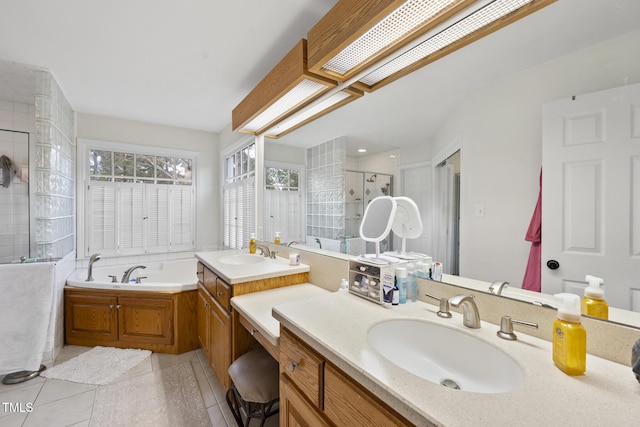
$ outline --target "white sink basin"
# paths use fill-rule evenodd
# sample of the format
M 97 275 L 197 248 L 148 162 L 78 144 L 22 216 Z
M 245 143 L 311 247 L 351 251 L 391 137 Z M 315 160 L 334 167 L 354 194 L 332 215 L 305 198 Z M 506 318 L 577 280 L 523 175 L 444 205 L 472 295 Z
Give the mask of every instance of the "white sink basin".
M 497 348 L 464 332 L 429 322 L 407 319 L 396 319 L 377 324 L 370 329 L 368 335 L 368 342 L 379 353 L 395 365 L 418 376 L 435 383 L 469 392 L 484 393 L 501 393 L 513 390 L 520 386 L 524 380 L 522 371 L 512 358 Z
M 265 257 L 261 255 L 245 254 L 239 254 L 237 255 L 231 255 L 224 257 L 220 258 L 220 262 L 227 264 L 236 265 L 255 264 L 260 263 L 265 261 Z

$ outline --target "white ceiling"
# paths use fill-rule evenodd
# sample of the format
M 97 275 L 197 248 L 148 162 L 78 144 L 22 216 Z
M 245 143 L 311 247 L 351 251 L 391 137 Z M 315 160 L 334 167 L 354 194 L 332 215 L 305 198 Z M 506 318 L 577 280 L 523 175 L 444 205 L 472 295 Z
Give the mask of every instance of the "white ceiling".
M 221 132 L 231 121 L 231 111 L 264 76 L 337 1 L 333 0 L 182 0 L 114 0 L 99 2 L 80 0 L 0 0 L 0 59 L 50 69 L 75 111 L 216 132 Z M 351 104 L 280 139 L 277 143 L 311 146 L 345 134 L 354 145 L 362 142 L 374 150 L 427 142 L 439 124 L 462 98 L 471 91 L 495 79 L 640 27 L 640 0 L 559 0 L 550 6 L 508 27 Z

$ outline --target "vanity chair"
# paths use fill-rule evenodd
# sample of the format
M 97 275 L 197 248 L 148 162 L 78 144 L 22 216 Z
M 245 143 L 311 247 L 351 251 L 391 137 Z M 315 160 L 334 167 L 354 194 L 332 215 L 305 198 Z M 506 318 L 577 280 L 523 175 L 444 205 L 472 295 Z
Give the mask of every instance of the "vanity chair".
M 232 363 L 228 370 L 232 383 L 226 394 L 226 400 L 239 427 L 248 427 L 252 418 L 263 420 L 259 426 L 263 427 L 267 419 L 279 412 L 279 364 L 263 347 L 249 352 L 240 357 Z M 243 413 L 246 418 L 246 423 L 243 422 Z

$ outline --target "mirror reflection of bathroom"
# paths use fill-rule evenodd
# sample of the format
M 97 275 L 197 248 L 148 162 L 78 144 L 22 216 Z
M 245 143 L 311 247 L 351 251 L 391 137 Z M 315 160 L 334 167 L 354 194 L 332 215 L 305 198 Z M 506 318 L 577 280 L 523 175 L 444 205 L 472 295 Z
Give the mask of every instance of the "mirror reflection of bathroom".
M 375 248 L 373 243 L 363 241 L 359 236 L 360 227 L 365 210 L 368 204 L 377 197 L 382 196 L 392 196 L 393 180 L 393 176 L 388 174 L 376 172 L 368 172 L 353 170 L 345 170 L 346 177 L 345 222 L 345 248 L 344 252 L 351 255 L 360 255 L 366 253 L 375 253 Z M 380 251 L 387 251 L 392 249 L 392 240 L 389 236 L 380 242 Z
M 10 263 L 16 260 L 29 258 L 30 254 L 28 165 L 29 161 L 29 133 L 0 129 L 0 264 Z
M 460 152 L 459 150 L 434 168 L 434 188 L 435 196 L 434 201 L 436 205 L 434 223 L 435 224 L 434 259 L 441 260 L 445 274 L 459 275 L 459 259 L 460 211 L 460 193 L 461 171 Z

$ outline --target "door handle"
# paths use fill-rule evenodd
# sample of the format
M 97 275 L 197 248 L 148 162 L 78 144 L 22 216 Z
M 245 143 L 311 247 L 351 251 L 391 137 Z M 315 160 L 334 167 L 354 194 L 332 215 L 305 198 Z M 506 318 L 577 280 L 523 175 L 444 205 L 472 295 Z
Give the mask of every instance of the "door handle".
M 548 260 L 546 264 L 549 269 L 554 270 L 558 269 L 560 266 L 559 262 L 555 260 Z

